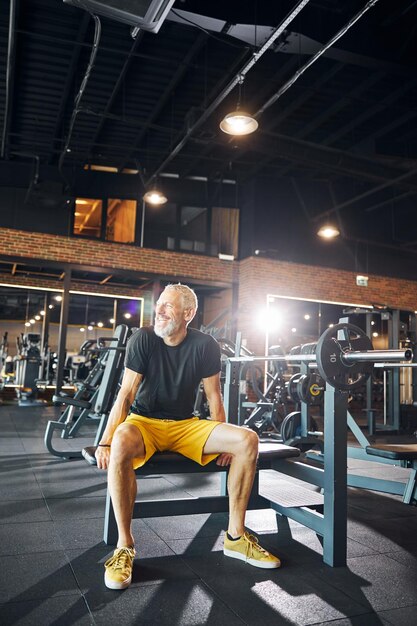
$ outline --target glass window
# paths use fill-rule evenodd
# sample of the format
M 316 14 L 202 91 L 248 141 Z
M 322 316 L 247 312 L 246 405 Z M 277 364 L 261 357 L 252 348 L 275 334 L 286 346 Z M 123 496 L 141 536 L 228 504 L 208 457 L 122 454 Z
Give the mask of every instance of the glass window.
M 75 202 L 74 221 L 74 227 L 73 231 L 74 235 L 81 235 L 99 238 L 101 234 L 102 212 L 102 200 L 98 199 L 84 198 L 77 198 Z
M 233 208 L 212 208 L 212 227 L 211 232 L 212 252 L 214 255 L 221 254 L 233 255 L 237 259 L 238 253 L 239 219 L 239 209 Z
M 207 210 L 206 208 L 190 206 L 182 206 L 181 210 L 180 250 L 184 250 L 202 253 L 206 252 L 206 230 Z
M 143 234 L 144 247 L 156 249 L 169 249 L 170 245 L 174 245 L 176 229 L 176 205 L 168 203 L 161 206 L 145 205 L 144 233 Z
M 106 238 L 109 241 L 128 243 L 133 243 L 135 238 L 136 208 L 138 203 L 134 200 L 126 200 L 109 198 L 107 205 Z

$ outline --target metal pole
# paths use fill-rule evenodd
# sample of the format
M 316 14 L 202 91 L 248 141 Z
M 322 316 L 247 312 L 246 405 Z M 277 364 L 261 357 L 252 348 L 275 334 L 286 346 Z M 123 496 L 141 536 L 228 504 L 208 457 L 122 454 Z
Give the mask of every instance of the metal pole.
M 58 357 L 56 377 L 56 381 L 55 394 L 58 395 L 62 387 L 63 381 L 63 376 L 66 354 L 66 343 L 69 307 L 69 291 L 71 280 L 71 270 L 67 269 L 65 272 L 63 284 L 64 289 L 63 294 L 63 298 L 61 304 L 61 309 L 58 346 Z
M 113 317 L 114 321 L 113 324 L 113 328 L 112 330 L 114 334 L 114 332 L 117 324 L 117 320 L 118 302 L 116 298 L 115 297 L 113 304 Z
M 331 566 L 346 566 L 347 538 L 347 421 L 348 393 L 336 390 L 327 385 L 325 393 L 324 416 L 324 516 L 323 551 L 323 561 Z
M 141 230 L 140 243 L 140 247 L 143 248 L 144 246 L 144 235 L 145 215 L 145 204 L 146 206 L 145 200 L 142 200 L 142 206 L 141 225 Z

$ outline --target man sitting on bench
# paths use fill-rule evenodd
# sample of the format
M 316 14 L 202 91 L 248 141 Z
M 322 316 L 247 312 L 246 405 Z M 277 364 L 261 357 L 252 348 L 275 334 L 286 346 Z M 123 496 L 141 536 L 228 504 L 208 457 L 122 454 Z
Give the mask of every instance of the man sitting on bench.
M 256 469 L 258 450 L 258 437 L 254 431 L 227 423 L 220 388 L 220 348 L 214 337 L 187 327 L 196 314 L 198 304 L 196 294 L 187 285 L 175 284 L 166 287 L 156 303 L 155 326 L 141 328 L 132 336 L 127 345 L 124 374 L 120 390 L 109 416 L 108 422 L 96 452 L 97 467 L 108 470 L 108 485 L 118 529 L 118 543 L 113 555 L 105 564 L 105 585 L 112 589 L 124 589 L 130 585 L 135 552 L 131 524 L 137 488 L 134 469 L 142 466 L 156 452 L 168 451 L 180 453 L 203 466 L 216 458 L 219 466 L 230 466 L 228 481 L 229 503 L 229 523 L 224 542 L 224 554 L 262 568 L 276 568 L 280 566 L 280 560 L 262 548 L 254 536 L 245 531 L 244 524 L 246 511 Z M 201 379 L 210 409 L 210 419 L 200 419 L 193 415 L 195 395 Z

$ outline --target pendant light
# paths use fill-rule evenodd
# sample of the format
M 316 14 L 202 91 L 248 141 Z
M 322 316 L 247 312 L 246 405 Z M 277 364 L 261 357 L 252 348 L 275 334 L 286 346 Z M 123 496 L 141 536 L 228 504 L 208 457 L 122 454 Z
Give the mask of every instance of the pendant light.
M 335 238 L 339 236 L 340 235 L 340 231 L 335 225 L 330 223 L 325 223 L 327 224 L 322 225 L 318 231 L 317 230 L 317 235 L 324 239 L 330 240 Z
M 245 78 L 241 75 L 238 82 L 239 86 L 239 93 L 237 106 L 235 110 L 227 114 L 220 123 L 220 129 L 227 134 L 238 136 L 250 134 L 258 129 L 258 122 L 251 114 L 240 109 L 242 86 L 244 79 Z

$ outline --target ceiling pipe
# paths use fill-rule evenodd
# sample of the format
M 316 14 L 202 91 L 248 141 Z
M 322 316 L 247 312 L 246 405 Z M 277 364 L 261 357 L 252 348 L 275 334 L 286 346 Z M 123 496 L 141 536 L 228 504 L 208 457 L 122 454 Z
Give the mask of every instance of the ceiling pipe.
M 255 118 L 259 117 L 266 110 L 276 102 L 303 74 L 313 64 L 330 48 L 371 8 L 380 0 L 369 0 L 367 4 L 356 15 L 350 19 L 348 23 L 333 36 L 331 40 L 320 49 L 316 54 L 311 57 L 307 63 L 303 66 L 274 94 L 270 98 L 254 115 Z
M 254 52 L 251 58 L 245 63 L 243 67 L 215 99 L 205 110 L 198 120 L 188 129 L 186 133 L 152 175 L 146 182 L 146 186 L 162 172 L 162 171 L 182 149 L 186 144 L 191 136 L 206 120 L 217 108 L 239 82 L 247 74 L 263 55 L 273 44 L 280 35 L 286 30 L 288 26 L 311 0 L 301 0 L 274 31 L 264 44 L 258 51 Z
M 6 72 L 6 92 L 4 120 L 2 137 L 1 158 L 4 159 L 7 151 L 7 141 L 11 116 L 11 104 L 13 88 L 14 63 L 15 61 L 15 34 L 16 12 L 16 4 L 17 0 L 11 0 L 10 6 L 9 23 L 8 54 Z

